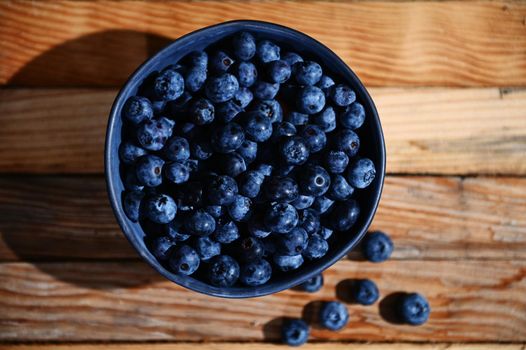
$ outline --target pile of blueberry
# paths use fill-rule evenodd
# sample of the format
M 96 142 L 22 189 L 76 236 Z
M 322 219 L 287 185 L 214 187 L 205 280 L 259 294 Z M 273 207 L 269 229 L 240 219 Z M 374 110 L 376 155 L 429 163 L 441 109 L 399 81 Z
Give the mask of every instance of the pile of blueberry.
M 370 185 L 375 177 L 375 166 L 372 161 L 359 155 L 360 141 L 357 131 L 365 121 L 365 110 L 350 87 L 331 78 L 319 63 L 305 59 L 293 52 L 283 52 L 279 46 L 268 40 L 257 40 L 249 33 L 242 31 L 226 41 L 200 52 L 195 52 L 145 79 L 135 96 L 130 97 L 122 107 L 123 131 L 119 152 L 122 165 L 121 174 L 126 190 L 123 196 L 123 207 L 128 219 L 142 224 L 150 251 L 165 267 L 178 274 L 189 275 L 217 287 L 229 287 L 234 285 L 257 286 L 267 283 L 274 275 L 297 269 L 306 261 L 320 259 L 328 252 L 332 234 L 348 234 L 360 214 L 360 208 L 352 193 Z
M 396 317 L 403 323 L 415 326 L 424 324 L 429 319 L 430 307 L 428 301 L 419 293 L 402 293 L 401 297 L 398 298 L 395 313 Z M 343 329 L 349 323 L 349 313 L 347 307 L 342 302 L 336 301 L 323 302 L 318 314 L 317 323 L 325 329 L 336 331 Z M 362 253 L 368 261 L 376 263 L 383 262 L 389 258 L 393 250 L 393 244 L 390 238 L 383 232 L 374 232 L 367 235 L 362 243 Z M 354 280 L 350 288 L 347 292 L 354 303 L 367 306 L 372 305 L 378 301 L 380 295 L 377 285 L 370 279 Z M 307 342 L 310 332 L 310 326 L 302 319 L 289 319 L 282 324 L 281 334 L 283 342 L 291 346 L 300 346 Z M 299 286 L 301 290 L 311 293 L 319 291 L 323 286 L 323 277 L 320 273 Z

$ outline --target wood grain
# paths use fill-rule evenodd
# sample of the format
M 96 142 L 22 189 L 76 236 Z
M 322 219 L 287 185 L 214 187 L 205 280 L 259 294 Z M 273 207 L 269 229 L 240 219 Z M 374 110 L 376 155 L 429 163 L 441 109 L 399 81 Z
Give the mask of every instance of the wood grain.
M 393 259 L 419 259 L 423 260 L 444 259 L 526 259 L 526 179 L 508 178 L 402 177 L 389 176 L 386 180 L 383 197 L 371 229 L 383 229 L 392 236 L 396 246 Z M 131 248 L 120 232 L 109 206 L 102 177 L 88 176 L 76 177 L 42 176 L 2 176 L 0 183 L 0 260 L 38 260 L 103 259 L 136 258 L 137 254 Z M 352 258 L 359 258 L 356 252 Z
M 3 1 L 0 6 L 0 84 L 23 86 L 119 86 L 134 69 L 150 55 L 174 39 L 199 28 L 220 22 L 239 18 L 256 19 L 280 23 L 302 31 L 325 43 L 346 61 L 369 86 L 526 86 L 526 3 L 513 1 L 471 2 L 456 1 L 372 2 L 311 1 L 300 4 L 289 1 L 248 2 L 242 1 L 212 2 L 208 1 L 146 2 L 125 1 L 116 3 L 63 1 L 57 2 Z
M 251 350 L 271 350 L 284 349 L 283 345 L 267 343 L 170 343 L 167 344 L 151 343 L 144 344 L 138 343 L 136 344 L 105 344 L 101 346 L 100 344 L 73 344 L 61 345 L 57 344 L 49 345 L 44 344 L 18 345 L 0 345 L 0 350 L 100 350 L 102 347 L 106 350 L 142 350 L 146 347 L 152 350 L 246 350 L 249 346 Z M 300 348 L 303 350 L 325 350 L 329 348 L 335 350 L 441 350 L 524 350 L 524 345 L 520 344 L 503 344 L 499 343 L 477 344 L 455 344 L 445 343 L 431 344 L 391 343 L 387 344 L 377 343 L 368 344 L 356 343 L 344 343 L 332 342 L 330 343 L 307 343 Z
M 470 89 L 413 88 L 409 89 L 373 88 L 371 92 L 379 111 L 383 126 L 388 152 L 387 172 L 391 173 L 473 174 L 493 174 L 526 175 L 526 90 Z M 1 172 L 60 173 L 99 173 L 103 171 L 103 149 L 107 118 L 113 100 L 116 94 L 116 90 L 76 89 L 8 89 L 0 91 L 0 167 Z
M 335 300 L 335 290 L 347 291 L 336 286 L 344 279 L 368 277 L 376 281 L 383 297 L 402 291 L 418 291 L 428 298 L 432 311 L 429 322 L 421 328 L 387 323 L 379 314 L 379 304 L 383 314 L 390 309 L 385 301 L 370 307 L 349 305 L 350 325 L 340 332 L 325 331 L 314 325 L 311 333 L 314 340 L 421 341 L 477 341 L 526 342 L 526 261 L 392 261 L 383 264 L 359 263 L 346 260 L 338 263 L 324 274 L 326 283 L 321 292 L 314 294 L 290 291 L 256 299 L 234 300 L 222 300 L 187 291 L 161 278 L 144 263 L 41 263 L 33 265 L 25 263 L 0 263 L 0 341 L 143 341 L 147 340 L 208 341 L 245 341 L 278 340 L 282 317 L 301 317 L 303 311 L 308 321 L 315 316 L 321 301 Z

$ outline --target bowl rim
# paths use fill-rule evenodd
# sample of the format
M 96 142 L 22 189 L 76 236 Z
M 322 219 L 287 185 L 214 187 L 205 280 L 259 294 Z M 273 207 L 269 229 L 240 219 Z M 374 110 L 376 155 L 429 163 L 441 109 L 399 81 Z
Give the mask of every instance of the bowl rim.
M 231 298 L 245 298 L 258 297 L 276 293 L 291 288 L 324 271 L 342 258 L 359 243 L 369 228 L 377 210 L 383 189 L 386 164 L 386 154 L 384 137 L 377 109 L 365 86 L 348 65 L 329 48 L 322 43 L 308 35 L 297 30 L 278 24 L 264 21 L 239 19 L 215 24 L 188 33 L 176 39 L 153 55 L 149 57 L 128 77 L 127 81 L 123 84 L 114 100 L 110 113 L 106 130 L 104 157 L 104 168 L 107 192 L 112 209 L 123 234 L 141 257 L 154 269 L 164 277 L 174 283 L 193 291 L 216 297 Z M 114 126 L 116 121 L 120 116 L 119 111 L 123 96 L 130 87 L 136 78 L 149 63 L 169 51 L 183 39 L 188 39 L 208 31 L 231 26 L 251 26 L 246 30 L 251 31 L 257 30 L 258 26 L 270 29 L 285 31 L 315 43 L 329 55 L 332 59 L 337 60 L 345 71 L 346 77 L 353 81 L 354 85 L 359 88 L 363 103 L 368 105 L 372 113 L 369 117 L 378 136 L 380 164 L 377 165 L 376 176 L 379 183 L 377 190 L 373 194 L 373 205 L 366 217 L 361 228 L 354 236 L 339 248 L 339 252 L 329 259 L 314 268 L 285 281 L 274 285 L 270 288 L 261 287 L 248 289 L 243 293 L 232 292 L 227 288 L 218 288 L 211 286 L 207 289 L 202 288 L 186 276 L 181 276 L 167 270 L 150 254 L 136 243 L 132 228 L 128 219 L 120 207 L 121 194 L 117 192 L 116 181 L 122 181 L 119 176 L 112 174 L 111 169 L 113 161 L 111 145 L 115 136 L 116 131 Z

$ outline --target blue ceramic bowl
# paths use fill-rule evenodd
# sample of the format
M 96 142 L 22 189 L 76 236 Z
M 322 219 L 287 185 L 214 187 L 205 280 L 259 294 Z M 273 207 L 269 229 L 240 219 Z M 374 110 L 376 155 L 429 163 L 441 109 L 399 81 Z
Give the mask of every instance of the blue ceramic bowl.
M 162 275 L 168 279 L 191 290 L 219 297 L 238 298 L 255 297 L 275 293 L 295 286 L 328 268 L 348 253 L 361 239 L 366 232 L 375 214 L 381 195 L 385 171 L 385 155 L 384 140 L 380 122 L 374 103 L 360 80 L 342 60 L 328 48 L 314 39 L 302 33 L 280 25 L 257 21 L 246 21 L 242 20 L 223 23 L 198 30 L 178 39 L 148 60 L 137 69 L 122 88 L 115 100 L 109 118 L 106 137 L 105 154 L 105 173 L 110 201 L 117 220 L 125 235 L 143 259 Z M 149 74 L 177 61 L 193 50 L 204 50 L 208 46 L 239 31 L 249 31 L 257 37 L 271 40 L 306 57 L 317 61 L 333 76 L 337 76 L 355 90 L 358 101 L 362 103 L 366 112 L 366 121 L 358 132 L 361 138 L 361 155 L 372 159 L 376 166 L 377 174 L 373 183 L 365 190 L 356 191 L 361 213 L 357 222 L 347 234 L 334 234 L 332 239 L 329 252 L 321 259 L 305 263 L 298 270 L 272 278 L 267 284 L 257 287 L 239 287 L 221 288 L 215 287 L 189 276 L 174 274 L 161 265 L 146 247 L 144 240 L 145 235 L 140 224 L 131 222 L 124 213 L 121 198 L 124 188 L 120 175 L 120 162 L 118 154 L 118 148 L 121 141 L 121 130 L 122 126 L 121 109 L 125 101 L 131 96 L 135 95 L 140 84 Z

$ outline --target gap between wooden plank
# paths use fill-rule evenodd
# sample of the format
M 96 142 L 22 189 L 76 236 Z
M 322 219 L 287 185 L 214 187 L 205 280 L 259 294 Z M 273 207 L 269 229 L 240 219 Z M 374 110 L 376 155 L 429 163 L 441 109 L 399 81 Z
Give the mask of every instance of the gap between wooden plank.
M 526 82 L 526 37 L 524 33 L 524 18 L 526 14 L 526 3 L 511 1 L 425 1 L 403 2 L 369 1 L 352 2 L 324 1 L 295 2 L 289 1 L 250 2 L 240 1 L 182 1 L 175 3 L 155 1 L 144 2 L 128 1 L 112 3 L 63 1 L 58 3 L 20 1 L 0 3 L 0 60 L 0 84 L 22 86 L 120 86 L 138 65 L 173 39 L 202 27 L 234 19 L 256 19 L 280 23 L 304 32 L 326 44 L 348 63 L 369 86 L 524 86 Z
M 164 279 L 144 263 L 74 263 L 52 264 L 0 263 L 0 341 L 55 341 L 70 342 L 93 341 L 273 341 L 279 340 L 279 331 L 283 317 L 303 317 L 310 322 L 314 320 L 321 301 L 335 300 L 337 296 L 347 299 L 347 279 L 370 278 L 377 283 L 382 296 L 380 302 L 370 307 L 349 304 L 350 325 L 340 332 L 323 331 L 313 324 L 311 340 L 316 341 L 385 341 L 456 342 L 526 342 L 526 261 L 445 261 L 437 262 L 392 260 L 382 264 L 363 263 L 340 261 L 324 273 L 325 285 L 321 292 L 313 294 L 293 291 L 287 291 L 270 296 L 253 299 L 223 300 L 188 291 Z M 432 310 L 429 322 L 421 327 L 398 325 L 387 322 L 393 309 L 393 293 L 418 291 L 428 298 Z
M 526 179 L 512 178 L 404 177 L 387 176 L 382 199 L 371 229 L 385 230 L 392 236 L 396 246 L 393 259 L 437 260 L 490 259 L 526 259 Z M 0 260 L 54 260 L 59 261 L 79 259 L 132 259 L 138 257 L 120 231 L 109 205 L 103 176 L 26 176 L 0 176 Z M 350 255 L 354 259 L 361 259 L 357 249 Z
M 526 175 L 526 90 L 471 89 L 422 88 L 406 89 L 374 88 L 371 92 L 379 111 L 383 126 L 387 150 L 387 173 L 420 174 L 450 174 L 457 175 L 477 174 Z M 81 89 L 0 89 L 0 145 L 0 171 L 6 173 L 101 173 L 103 169 L 103 147 L 108 115 L 117 90 Z

